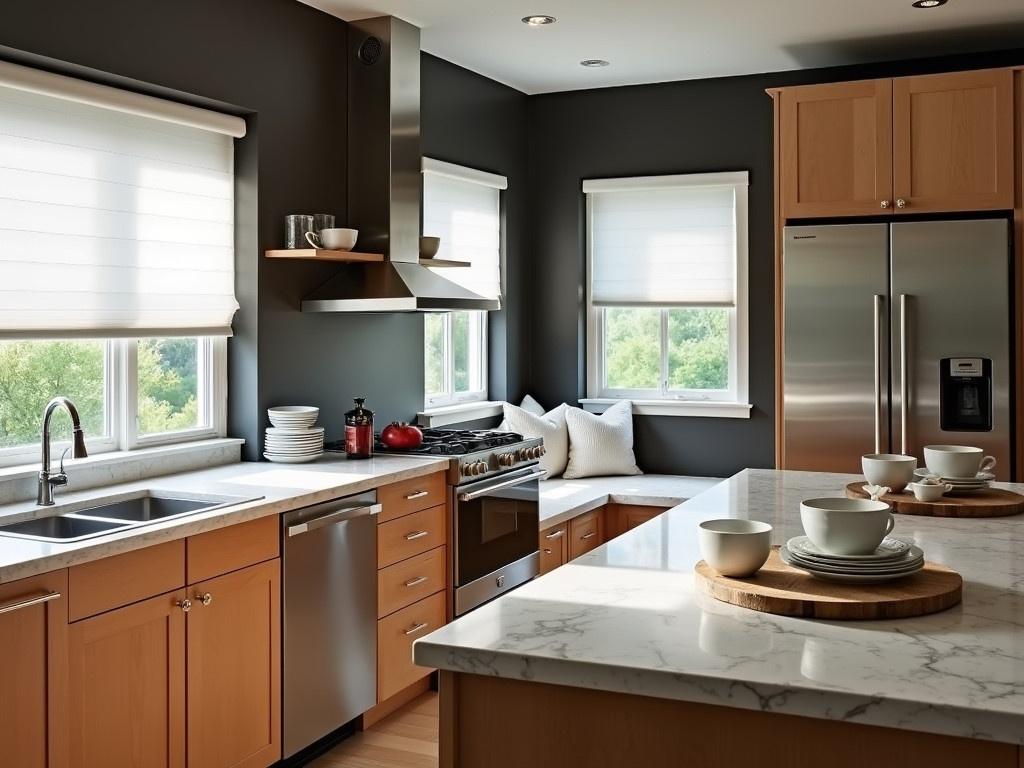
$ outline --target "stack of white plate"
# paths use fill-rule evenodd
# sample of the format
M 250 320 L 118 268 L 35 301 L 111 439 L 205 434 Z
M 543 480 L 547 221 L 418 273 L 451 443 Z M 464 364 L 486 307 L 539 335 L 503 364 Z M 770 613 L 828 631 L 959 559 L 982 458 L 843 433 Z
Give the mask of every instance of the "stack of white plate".
M 838 555 L 827 553 L 816 546 L 805 536 L 791 538 L 780 550 L 780 558 L 788 565 L 805 571 L 818 578 L 832 581 L 850 583 L 877 583 L 905 577 L 920 571 L 924 565 L 924 553 L 920 548 L 896 538 L 886 537 L 872 555 Z
M 280 406 L 268 409 L 268 417 L 273 426 L 266 429 L 264 457 L 270 461 L 282 463 L 303 463 L 317 459 L 323 454 L 324 436 L 324 428 L 314 426 L 319 412 L 318 408 L 306 406 Z
M 954 488 L 948 493 L 969 493 L 990 488 L 995 477 L 995 475 L 989 472 L 980 472 L 974 477 L 940 477 L 941 482 L 951 485 Z M 923 468 L 914 471 L 915 479 L 918 481 L 930 476 L 935 477 L 935 475 Z

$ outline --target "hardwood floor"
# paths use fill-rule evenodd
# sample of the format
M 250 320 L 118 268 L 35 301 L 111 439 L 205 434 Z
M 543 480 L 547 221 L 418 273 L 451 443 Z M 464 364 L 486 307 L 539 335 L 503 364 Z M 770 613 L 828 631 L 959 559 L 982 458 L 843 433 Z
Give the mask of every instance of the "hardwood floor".
M 329 752 L 309 764 L 309 768 L 438 768 L 438 693 L 430 691 L 378 723 L 367 731 L 360 732 L 347 739 Z

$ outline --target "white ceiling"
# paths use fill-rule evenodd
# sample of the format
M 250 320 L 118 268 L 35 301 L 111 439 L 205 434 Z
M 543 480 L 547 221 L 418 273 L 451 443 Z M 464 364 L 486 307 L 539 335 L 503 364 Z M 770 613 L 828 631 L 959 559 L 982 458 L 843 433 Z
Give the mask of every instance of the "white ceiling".
M 922 10 L 911 7 L 911 0 L 525 0 L 301 0 L 307 4 L 347 20 L 394 14 L 422 28 L 423 50 L 531 94 L 575 89 L 767 72 L 970 51 L 1018 47 L 1024 36 L 1024 0 L 950 0 L 944 7 Z M 559 19 L 554 25 L 532 28 L 519 21 L 527 14 L 549 14 Z M 608 59 L 612 66 L 596 69 L 581 67 L 581 59 Z

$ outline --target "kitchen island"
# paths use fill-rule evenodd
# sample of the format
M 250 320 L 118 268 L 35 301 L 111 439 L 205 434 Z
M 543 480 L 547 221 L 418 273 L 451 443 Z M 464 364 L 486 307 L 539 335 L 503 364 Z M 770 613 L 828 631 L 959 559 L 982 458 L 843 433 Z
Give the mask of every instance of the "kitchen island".
M 700 521 L 724 516 L 770 521 L 776 545 L 801 532 L 798 503 L 807 497 L 841 496 L 852 475 L 748 469 L 579 559 L 471 613 L 415 643 L 417 663 L 441 669 L 441 765 L 458 768 L 573 765 L 814 766 L 1018 766 L 1024 728 L 1024 518 L 966 519 L 897 516 L 894 534 L 921 546 L 929 559 L 957 569 L 964 577 L 963 604 L 938 614 L 905 620 L 830 622 L 774 616 L 724 604 L 694 590 L 693 565 L 699 560 L 696 527 Z M 1011 490 L 1024 491 L 1023 484 L 999 484 Z

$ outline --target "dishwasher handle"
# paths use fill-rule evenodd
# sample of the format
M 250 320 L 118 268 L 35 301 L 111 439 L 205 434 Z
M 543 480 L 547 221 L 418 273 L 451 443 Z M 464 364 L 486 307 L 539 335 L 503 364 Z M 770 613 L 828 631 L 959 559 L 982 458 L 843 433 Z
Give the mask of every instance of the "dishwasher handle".
M 382 504 L 376 503 L 374 504 L 341 508 L 327 514 L 317 517 L 286 527 L 286 533 L 288 537 L 299 535 L 330 525 L 366 516 L 377 515 L 382 511 Z

